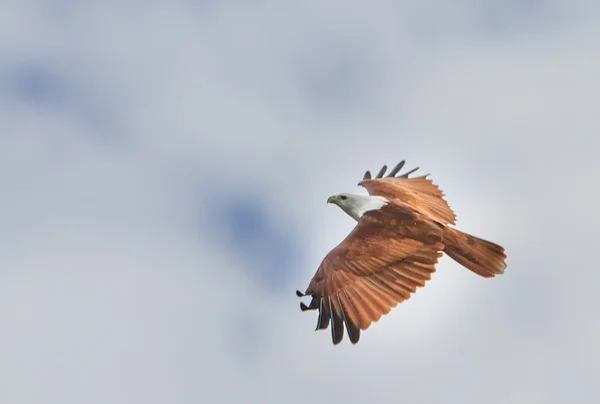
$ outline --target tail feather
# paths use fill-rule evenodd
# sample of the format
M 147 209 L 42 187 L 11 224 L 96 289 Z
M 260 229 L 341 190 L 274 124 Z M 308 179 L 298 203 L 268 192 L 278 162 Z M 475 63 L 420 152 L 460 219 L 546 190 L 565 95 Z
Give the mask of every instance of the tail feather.
M 504 248 L 496 244 L 473 236 L 452 228 L 446 227 L 444 233 L 444 252 L 458 263 L 477 274 L 484 277 L 492 277 L 504 273 L 506 266 L 506 256 Z

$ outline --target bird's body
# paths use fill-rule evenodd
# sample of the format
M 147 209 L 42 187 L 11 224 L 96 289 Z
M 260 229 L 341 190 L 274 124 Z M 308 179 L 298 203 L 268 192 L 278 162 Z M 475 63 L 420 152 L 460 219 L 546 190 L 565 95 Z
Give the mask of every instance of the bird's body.
M 455 223 L 455 216 L 443 197 L 443 192 L 426 177 L 407 178 L 414 170 L 399 176 L 395 176 L 403 166 L 404 160 L 394 168 L 388 177 L 384 178 L 385 165 L 374 180 L 368 171 L 359 184 L 367 189 L 370 195 L 360 195 L 345 193 L 330 197 L 327 203 L 334 203 L 358 222 L 352 232 L 324 258 L 304 294 L 298 291 L 298 296 L 312 296 L 309 307 L 301 303 L 302 310 L 319 310 L 317 329 L 326 329 L 331 324 L 332 340 L 335 345 L 343 339 L 344 327 L 352 343 L 358 343 L 361 330 L 365 330 L 398 304 L 406 300 L 430 279 L 439 258 L 445 253 L 459 263 L 483 277 L 492 277 L 503 272 L 506 266 L 504 250 L 501 246 L 467 234 L 448 226 Z

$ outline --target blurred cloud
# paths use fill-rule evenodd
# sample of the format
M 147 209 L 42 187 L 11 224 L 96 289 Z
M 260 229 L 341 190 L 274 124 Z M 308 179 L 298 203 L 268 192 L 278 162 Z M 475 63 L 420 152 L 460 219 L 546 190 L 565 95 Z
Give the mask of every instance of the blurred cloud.
M 214 211 L 219 213 L 217 217 L 218 223 L 211 223 L 211 229 L 218 228 L 224 229 L 222 237 L 214 237 L 218 240 L 225 243 L 245 260 L 246 264 L 243 269 L 255 271 L 256 277 L 267 291 L 274 293 L 280 293 L 293 286 L 289 284 L 290 277 L 299 262 L 299 257 L 302 246 L 295 234 L 283 225 L 278 226 L 274 223 L 270 223 L 274 218 L 270 217 L 269 208 L 269 201 L 259 196 L 255 197 L 247 195 L 237 197 L 229 195 L 226 200 L 219 200 L 219 208 Z
M 596 2 L 462 0 L 458 2 L 382 2 L 368 7 L 339 2 L 138 2 L 52 2 L 28 0 L 0 3 L 0 242 L 0 321 L 0 392 L 10 403 L 141 402 L 239 402 L 370 401 L 532 403 L 597 402 L 594 374 L 598 374 L 600 325 L 592 310 L 600 301 L 595 289 L 600 279 L 586 253 L 595 249 L 596 207 L 600 201 L 594 182 L 600 171 L 597 159 L 600 54 Z M 365 333 L 359 345 L 332 346 L 328 332 L 313 332 L 317 315 L 300 312 L 294 290 L 305 288 L 324 255 L 348 234 L 355 222 L 324 202 L 333 192 L 355 192 L 364 171 L 403 160 L 432 174 L 458 215 L 458 228 L 504 245 L 508 252 L 508 271 L 500 278 L 484 281 L 445 257 L 430 283 Z
M 19 66 L 7 74 L 9 83 L 13 94 L 12 98 L 34 103 L 53 104 L 60 104 L 66 95 L 63 80 L 48 68 L 38 64 L 27 65 Z

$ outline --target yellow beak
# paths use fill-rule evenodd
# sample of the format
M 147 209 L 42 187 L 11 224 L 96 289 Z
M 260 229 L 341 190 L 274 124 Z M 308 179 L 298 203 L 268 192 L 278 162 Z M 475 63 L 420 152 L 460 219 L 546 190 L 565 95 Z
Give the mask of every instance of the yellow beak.
M 338 199 L 338 196 L 337 195 L 333 195 L 331 196 L 327 199 L 327 203 L 336 203 Z

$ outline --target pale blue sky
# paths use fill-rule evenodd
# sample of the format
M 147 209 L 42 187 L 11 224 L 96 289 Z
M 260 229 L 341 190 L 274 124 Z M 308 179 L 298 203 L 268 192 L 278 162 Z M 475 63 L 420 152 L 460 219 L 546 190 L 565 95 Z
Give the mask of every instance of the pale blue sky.
M 593 261 L 600 194 L 594 184 L 599 175 L 600 28 L 594 19 L 600 7 L 592 1 L 501 1 L 481 0 L 359 3 L 306 1 L 302 3 L 221 1 L 75 1 L 5 0 L 0 5 L 0 234 L 3 247 L 0 257 L 0 398 L 9 403 L 299 403 L 303 402 L 518 403 L 597 403 L 600 323 L 593 309 L 600 305 L 597 289 L 600 277 Z M 335 192 L 365 192 L 355 187 L 364 172 L 403 159 L 429 173 L 445 192 L 463 230 L 506 246 L 508 254 L 507 274 L 493 280 L 481 279 L 445 257 L 429 285 L 364 333 L 359 345 L 332 346 L 329 332 L 314 332 L 316 313 L 300 313 L 295 289 L 305 289 L 324 255 L 348 234 L 355 222 L 324 201 Z

